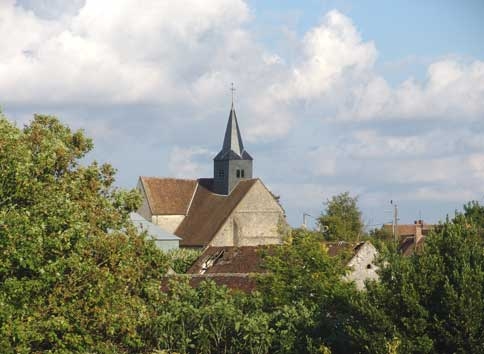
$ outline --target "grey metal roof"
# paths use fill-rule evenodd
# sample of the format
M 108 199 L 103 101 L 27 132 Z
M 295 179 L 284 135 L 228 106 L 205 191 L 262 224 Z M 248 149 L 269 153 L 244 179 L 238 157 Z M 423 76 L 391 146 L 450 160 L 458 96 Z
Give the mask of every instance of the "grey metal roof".
M 139 214 L 135 212 L 130 213 L 130 218 L 133 223 L 137 228 L 139 232 L 146 231 L 149 236 L 154 240 L 182 240 L 179 237 L 164 230 L 157 225 L 150 222 L 145 219 Z
M 232 104 L 226 129 L 225 134 L 222 150 L 218 153 L 214 160 L 234 160 L 239 159 L 248 160 L 252 160 L 252 157 L 246 152 L 244 148 L 240 131 L 238 124 L 236 115 L 235 110 L 233 104 Z

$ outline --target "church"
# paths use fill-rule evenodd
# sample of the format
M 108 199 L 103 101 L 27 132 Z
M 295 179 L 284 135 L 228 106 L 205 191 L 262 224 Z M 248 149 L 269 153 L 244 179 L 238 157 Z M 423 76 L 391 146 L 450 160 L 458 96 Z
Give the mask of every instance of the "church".
M 284 210 L 277 199 L 263 183 L 260 179 L 253 177 L 253 158 L 244 148 L 233 102 L 232 102 L 221 151 L 213 158 L 213 178 L 185 179 L 150 177 L 139 177 L 137 187 L 144 199 L 138 212 L 141 216 L 180 238 L 180 247 L 193 248 L 218 247 L 235 247 L 277 244 L 281 242 L 280 228 L 286 225 Z

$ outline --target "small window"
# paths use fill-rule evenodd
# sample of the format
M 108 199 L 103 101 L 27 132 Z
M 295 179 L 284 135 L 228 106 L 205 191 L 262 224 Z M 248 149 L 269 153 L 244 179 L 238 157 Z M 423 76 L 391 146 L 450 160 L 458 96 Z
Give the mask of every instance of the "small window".
M 372 269 L 372 265 L 371 264 L 367 264 L 367 268 L 366 266 L 367 269 Z
M 238 169 L 236 171 L 236 177 L 239 178 L 241 177 L 241 171 L 242 170 Z
M 241 173 L 241 178 L 244 178 L 245 176 L 245 172 L 242 168 Z
M 218 170 L 218 176 L 219 178 L 223 178 L 224 176 L 224 171 L 225 170 L 222 169 Z

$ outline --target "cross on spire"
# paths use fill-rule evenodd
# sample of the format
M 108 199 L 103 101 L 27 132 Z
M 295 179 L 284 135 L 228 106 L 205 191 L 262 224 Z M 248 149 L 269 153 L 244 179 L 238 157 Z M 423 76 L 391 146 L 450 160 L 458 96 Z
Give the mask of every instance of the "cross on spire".
M 234 103 L 234 93 L 236 89 L 234 88 L 234 84 L 232 81 L 231 85 L 231 89 L 230 87 L 231 92 L 232 102 L 232 107 Z

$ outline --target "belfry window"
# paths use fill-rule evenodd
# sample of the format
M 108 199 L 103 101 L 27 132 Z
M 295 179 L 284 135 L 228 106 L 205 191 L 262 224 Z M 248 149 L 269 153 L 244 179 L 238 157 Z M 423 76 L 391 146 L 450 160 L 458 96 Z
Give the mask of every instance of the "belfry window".
M 237 169 L 236 172 L 236 177 L 239 178 L 245 178 L 245 171 L 242 169 Z

